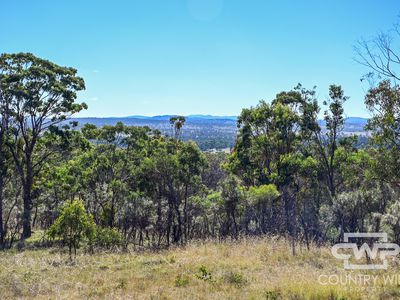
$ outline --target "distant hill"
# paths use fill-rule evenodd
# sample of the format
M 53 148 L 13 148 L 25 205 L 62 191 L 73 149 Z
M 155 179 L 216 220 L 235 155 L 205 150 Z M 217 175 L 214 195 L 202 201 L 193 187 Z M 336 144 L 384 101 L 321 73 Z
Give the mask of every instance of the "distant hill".
M 220 116 L 208 115 L 194 114 L 196 115 L 191 115 L 185 116 L 187 120 L 233 120 L 237 121 L 237 116 Z M 164 115 L 150 116 L 136 115 L 132 115 L 134 116 L 129 116 L 125 118 L 130 118 L 146 120 L 168 120 L 172 117 L 178 116 L 176 115 Z
M 357 117 L 347 117 L 345 121 L 348 125 L 349 123 L 354 124 L 359 124 L 365 126 L 367 124 L 368 120 L 367 118 Z
M 222 116 L 204 115 L 190 115 L 186 117 L 189 119 L 198 119 L 215 120 L 232 120 L 236 121 L 237 120 L 237 116 Z
M 232 120 L 236 121 L 238 117 L 236 116 L 220 116 L 210 115 L 196 114 L 192 114 L 194 115 L 189 115 L 185 116 L 187 120 Z M 131 119 L 152 120 L 168 120 L 172 117 L 175 117 L 179 115 L 159 115 L 153 116 L 135 115 L 131 115 L 133 116 L 121 117 L 119 118 L 122 119 L 127 118 Z M 345 123 L 350 124 L 348 123 L 355 124 L 366 125 L 366 124 L 368 120 L 367 118 L 357 117 L 347 117 Z M 324 120 L 320 120 L 320 124 L 324 124 Z
M 196 142 L 202 150 L 232 148 L 234 145 L 237 129 L 235 116 L 222 116 L 200 115 L 191 115 L 186 117 L 186 122 L 184 127 L 182 136 L 183 140 L 192 140 Z M 163 134 L 168 136 L 172 135 L 172 129 L 169 120 L 172 115 L 163 115 L 151 117 L 137 115 L 118 118 L 114 117 L 110 118 L 74 118 L 70 121 L 78 121 L 78 128 L 86 124 L 93 124 L 99 127 L 106 125 L 114 125 L 118 122 L 121 122 L 128 126 L 147 126 L 151 128 L 160 130 Z
M 192 140 L 196 142 L 202 150 L 233 148 L 237 132 L 237 116 L 231 116 L 195 115 L 187 115 L 186 122 L 183 131 L 183 140 Z M 166 135 L 172 135 L 172 129 L 169 120 L 173 115 L 145 116 L 136 115 L 125 117 L 93 118 L 73 118 L 72 121 L 77 121 L 80 127 L 88 123 L 93 124 L 99 127 L 106 125 L 114 125 L 118 122 L 121 122 L 128 126 L 148 126 L 153 129 L 157 129 Z M 349 117 L 345 119 L 344 135 L 350 135 L 355 134 L 365 136 L 364 127 L 369 119 L 356 117 Z M 321 119 L 319 122 L 323 129 L 326 123 Z

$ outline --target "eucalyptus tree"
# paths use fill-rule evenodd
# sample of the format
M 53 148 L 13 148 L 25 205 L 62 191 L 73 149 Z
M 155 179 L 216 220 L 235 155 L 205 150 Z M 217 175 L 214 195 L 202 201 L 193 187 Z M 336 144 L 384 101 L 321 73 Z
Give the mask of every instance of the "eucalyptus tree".
M 118 217 L 129 200 L 131 192 L 136 192 L 138 183 L 136 176 L 137 171 L 144 153 L 148 147 L 146 145 L 149 138 L 150 129 L 146 127 L 132 127 L 126 126 L 119 122 L 114 126 L 109 125 L 98 128 L 93 125 L 87 124 L 81 129 L 84 136 L 93 142 L 90 147 L 86 151 L 82 151 L 65 164 L 66 172 L 62 171 L 62 174 L 70 174 L 72 179 L 75 183 L 76 189 L 68 189 L 75 192 L 71 197 L 78 197 L 84 199 L 89 210 L 93 213 L 96 220 L 104 226 L 113 227 L 117 225 Z
M 221 151 L 216 153 L 209 152 L 205 152 L 204 154 L 207 161 L 207 167 L 203 170 L 202 177 L 202 181 L 206 187 L 212 190 L 217 190 L 220 182 L 227 176 L 227 173 L 223 166 L 227 163 L 228 155 L 227 153 Z
M 368 122 L 366 129 L 372 133 L 372 137 L 371 142 L 374 147 L 372 151 L 376 158 L 374 168 L 380 179 L 400 187 L 400 87 L 392 84 L 389 80 L 381 81 L 376 87 L 369 90 L 365 98 L 365 103 L 367 107 L 372 114 L 372 118 Z
M 83 103 L 76 103 L 77 91 L 85 89 L 84 80 L 76 75 L 78 70 L 67 67 L 62 67 L 51 62 L 37 57 L 29 53 L 20 53 L 16 54 L 1 54 L 0 59 L 0 80 L 2 88 L 6 88 L 6 93 L 11 97 L 9 105 L 11 136 L 8 142 L 9 149 L 14 159 L 15 165 L 21 179 L 23 190 L 23 227 L 22 238 L 31 237 L 31 220 L 32 210 L 37 194 L 35 186 L 35 179 L 46 160 L 52 155 L 52 151 L 39 154 L 35 156 L 35 152 L 38 141 L 45 131 L 50 127 L 58 124 L 87 106 Z
M 205 157 L 200 151 L 196 144 L 192 142 L 185 143 L 179 140 L 157 136 L 153 136 L 148 146 L 146 154 L 139 167 L 140 189 L 154 200 L 156 215 L 155 229 L 158 236 L 158 246 L 163 239 L 168 246 L 171 242 L 177 244 L 182 244 L 188 239 L 190 227 L 190 217 L 188 213 L 191 208 L 190 198 L 194 195 L 196 195 L 201 187 L 201 175 L 206 165 Z
M 8 108 L 9 104 L 9 96 L 6 91 L 7 87 L 5 82 L 0 81 L 0 248 L 3 248 L 6 232 L 6 225 L 3 218 L 4 212 L 5 201 L 4 196 L 6 181 L 8 176 L 9 170 L 9 152 L 6 148 L 6 141 L 8 137 L 9 110 Z
M 77 198 L 82 199 L 84 181 L 80 171 L 84 168 L 79 159 L 83 153 L 91 153 L 93 146 L 73 124 L 73 126 L 65 125 L 61 127 L 53 126 L 43 133 L 36 146 L 35 157 L 49 153 L 48 157 L 39 170 L 35 180 L 35 185 L 38 196 L 35 200 L 32 226 L 37 225 L 47 228 L 54 220 L 57 215 L 58 208 L 66 201 L 71 201 Z
M 232 237 L 237 238 L 239 234 L 238 217 L 239 219 L 239 206 L 240 206 L 244 196 L 239 183 L 238 179 L 234 176 L 230 175 L 222 182 L 221 187 L 221 196 L 223 200 L 226 214 L 226 225 L 222 234 L 226 235 L 231 233 Z
M 238 120 L 239 132 L 238 138 L 227 168 L 239 176 L 247 186 L 257 186 L 267 184 L 275 184 L 280 192 L 281 205 L 274 208 L 273 214 L 277 216 L 275 225 L 280 232 L 287 232 L 291 238 L 294 253 L 294 240 L 297 234 L 297 207 L 299 187 L 294 179 L 302 170 L 305 161 L 312 155 L 308 149 L 312 139 L 312 133 L 318 126 L 316 118 L 318 106 L 314 97 L 314 90 L 307 90 L 298 85 L 294 90 L 277 94 L 275 99 L 270 104 L 262 100 L 256 107 L 243 110 Z M 282 217 L 285 221 L 284 231 L 279 221 Z
M 183 127 L 186 121 L 186 118 L 183 116 L 176 116 L 170 118 L 170 123 L 173 133 L 173 137 L 176 139 L 180 139 L 181 137 Z
M 68 244 L 69 252 L 69 257 L 72 261 L 72 250 L 74 250 L 74 256 L 76 259 L 76 252 L 79 247 L 82 240 L 86 239 L 93 242 L 96 232 L 96 226 L 91 215 L 86 213 L 83 202 L 78 200 L 75 200 L 70 202 L 66 202 L 62 208 L 60 215 L 50 228 L 48 234 L 53 239 L 57 237 L 61 237 L 67 246 Z
M 349 97 L 345 96 L 342 87 L 334 84 L 329 87 L 329 99 L 323 103 L 329 107 L 324 113 L 324 117 L 326 129 L 324 133 L 319 126 L 314 130 L 316 147 L 318 156 L 320 158 L 322 169 L 323 167 L 326 184 L 332 197 L 336 196 L 337 189 L 341 182 L 340 178 L 340 174 L 338 174 L 339 166 L 339 162 L 336 157 L 336 151 L 339 145 L 339 140 L 341 137 L 345 121 L 343 104 L 347 101 Z
M 400 40 L 400 25 L 398 21 L 392 28 L 392 29 L 386 32 L 381 32 L 371 39 L 361 39 L 354 48 L 355 48 L 356 57 L 355 60 L 366 67 L 371 71 L 363 77 L 369 80 L 372 85 L 374 80 L 377 78 L 389 79 L 394 84 L 398 85 L 400 78 L 400 52 L 398 48 L 398 44 Z
M 251 187 L 246 194 L 249 203 L 252 210 L 251 214 L 250 219 L 255 221 L 256 227 L 256 233 L 261 234 L 267 234 L 272 226 L 270 225 L 275 222 L 275 215 L 273 214 L 273 210 L 274 202 L 278 199 L 280 195 L 275 185 L 273 184 L 269 184 L 267 185 L 263 185 L 256 187 Z

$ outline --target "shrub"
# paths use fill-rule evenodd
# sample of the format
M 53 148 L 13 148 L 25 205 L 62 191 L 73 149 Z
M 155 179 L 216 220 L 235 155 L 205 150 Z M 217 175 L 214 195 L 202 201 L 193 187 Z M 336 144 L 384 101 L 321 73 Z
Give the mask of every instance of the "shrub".
M 212 275 L 210 271 L 203 265 L 201 265 L 198 270 L 198 273 L 196 275 L 197 278 L 206 281 L 212 281 Z
M 241 273 L 233 272 L 228 272 L 225 276 L 225 280 L 229 283 L 234 285 L 239 288 L 244 286 L 247 282 L 247 281 Z
M 187 276 L 179 274 L 176 278 L 175 281 L 175 286 L 178 287 L 184 287 L 188 285 L 189 283 L 189 278 Z
M 85 239 L 93 240 L 96 230 L 96 226 L 91 215 L 86 213 L 83 202 L 79 200 L 74 200 L 74 201 L 66 203 L 61 210 L 61 214 L 50 228 L 48 232 L 49 237 L 52 238 L 58 237 L 62 238 L 69 248 L 69 256 L 72 261 L 72 248 L 74 251 L 74 255 L 76 258 L 76 249 L 79 248 L 80 242 Z
M 275 289 L 273 290 L 269 290 L 265 292 L 265 299 L 268 300 L 276 300 L 281 299 L 281 292 L 279 290 Z
M 107 248 L 111 248 L 115 246 L 121 246 L 123 242 L 123 238 L 119 231 L 115 228 L 98 228 L 96 233 L 96 237 L 95 242 L 96 246 Z

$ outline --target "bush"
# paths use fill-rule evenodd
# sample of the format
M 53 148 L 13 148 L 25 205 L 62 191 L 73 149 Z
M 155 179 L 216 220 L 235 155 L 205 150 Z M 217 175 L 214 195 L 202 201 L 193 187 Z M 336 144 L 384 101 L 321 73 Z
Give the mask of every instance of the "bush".
M 179 274 L 176 278 L 175 281 L 175 286 L 178 287 L 184 287 L 188 285 L 189 283 L 189 278 L 187 276 Z
M 83 202 L 79 200 L 74 200 L 74 201 L 66 203 L 61 210 L 61 214 L 50 228 L 48 232 L 49 238 L 61 237 L 68 246 L 70 259 L 72 260 L 72 248 L 74 251 L 74 255 L 76 258 L 76 249 L 79 248 L 80 242 L 84 239 L 91 241 L 95 237 L 96 227 L 92 215 L 86 213 Z
M 212 275 L 210 271 L 203 265 L 199 267 L 198 272 L 196 275 L 197 278 L 206 281 L 212 281 Z
M 229 283 L 234 285 L 239 288 L 242 287 L 247 284 L 247 280 L 245 278 L 241 273 L 233 272 L 228 272 L 225 276 L 225 280 Z
M 269 290 L 265 292 L 265 299 L 268 300 L 276 300 L 281 299 L 281 292 L 279 290 L 275 289 L 273 290 Z
M 115 246 L 119 246 L 123 244 L 123 238 L 119 231 L 115 228 L 98 228 L 96 234 L 95 245 L 101 247 L 110 249 L 111 248 Z

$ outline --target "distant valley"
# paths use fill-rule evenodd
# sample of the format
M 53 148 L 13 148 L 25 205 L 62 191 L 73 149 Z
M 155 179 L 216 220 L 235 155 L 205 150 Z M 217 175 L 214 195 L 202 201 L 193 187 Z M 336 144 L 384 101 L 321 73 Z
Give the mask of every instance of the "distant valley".
M 183 140 L 193 140 L 198 144 L 201 150 L 208 150 L 215 149 L 220 150 L 234 147 L 237 129 L 237 116 L 190 115 L 186 117 L 186 122 L 184 126 L 182 136 Z M 93 117 L 83 118 L 74 118 L 70 121 L 77 121 L 79 127 L 88 123 L 93 124 L 99 127 L 106 125 L 115 125 L 118 121 L 130 126 L 148 126 L 153 129 L 157 129 L 166 135 L 171 135 L 172 131 L 169 120 L 173 115 L 147 116 L 135 115 L 126 117 L 113 117 L 97 118 Z M 350 117 L 346 119 L 344 130 L 344 135 L 350 135 L 355 134 L 365 136 L 366 134 L 364 127 L 369 119 L 356 117 Z M 321 119 L 320 124 L 323 129 L 325 125 Z

